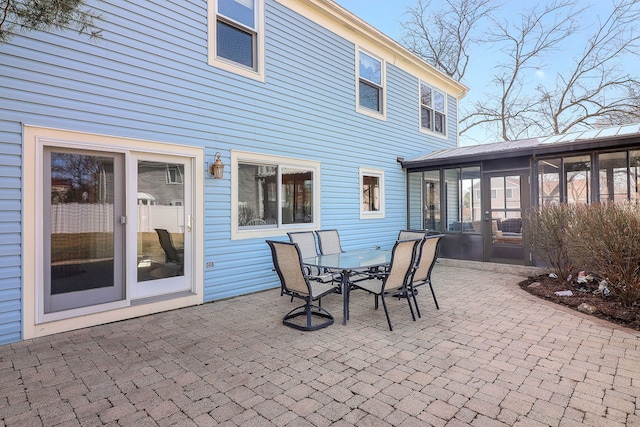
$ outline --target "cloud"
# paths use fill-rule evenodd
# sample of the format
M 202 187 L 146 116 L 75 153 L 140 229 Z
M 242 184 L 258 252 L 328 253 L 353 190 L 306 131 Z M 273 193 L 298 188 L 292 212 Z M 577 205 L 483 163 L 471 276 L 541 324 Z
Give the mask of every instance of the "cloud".
M 537 69 L 535 73 L 536 77 L 539 79 L 543 79 L 545 77 L 545 73 L 541 69 Z

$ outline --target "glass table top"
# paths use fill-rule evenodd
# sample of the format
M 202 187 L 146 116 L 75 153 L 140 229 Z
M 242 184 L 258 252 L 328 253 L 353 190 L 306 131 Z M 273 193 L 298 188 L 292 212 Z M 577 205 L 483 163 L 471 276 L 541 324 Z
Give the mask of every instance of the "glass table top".
M 392 251 L 388 250 L 367 249 L 350 251 L 334 254 L 320 255 L 303 259 L 303 263 L 307 265 L 311 265 L 323 268 L 345 270 L 349 270 L 373 267 L 388 264 L 391 259 L 391 255 Z

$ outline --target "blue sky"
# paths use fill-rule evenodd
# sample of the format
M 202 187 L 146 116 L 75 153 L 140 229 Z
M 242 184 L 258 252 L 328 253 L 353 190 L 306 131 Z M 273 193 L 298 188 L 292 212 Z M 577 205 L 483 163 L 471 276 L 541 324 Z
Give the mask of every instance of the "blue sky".
M 400 41 L 402 33 L 401 23 L 407 20 L 406 12 L 407 8 L 415 6 L 417 0 L 334 0 L 340 5 L 389 36 L 395 40 Z M 470 88 L 470 92 L 461 102 L 469 104 L 483 99 L 488 90 L 491 90 L 491 79 L 493 75 L 491 71 L 497 62 L 497 58 L 500 53 L 497 49 L 488 49 L 477 56 L 473 54 L 466 74 L 464 83 Z M 582 53 L 583 46 L 579 44 L 572 50 L 573 45 L 567 45 L 563 51 L 548 56 L 540 63 L 538 67 L 529 71 L 526 77 L 529 87 L 534 87 L 541 83 L 548 82 L 555 79 L 557 74 L 567 70 L 571 67 L 573 58 Z M 603 19 L 610 13 L 612 1 L 594 0 L 595 5 L 590 5 L 591 2 L 583 1 L 579 3 L 580 7 L 588 7 L 587 11 L 581 16 L 583 25 L 589 26 L 593 29 L 598 23 L 598 19 Z M 518 13 L 522 11 L 523 5 L 520 0 L 506 0 L 500 10 L 500 15 L 506 19 L 513 19 Z M 492 138 L 481 132 L 477 132 L 463 139 L 463 145 L 486 142 L 492 142 Z M 433 9 L 439 9 L 444 0 L 432 0 Z M 638 61 L 634 60 L 635 67 L 625 63 L 629 69 L 640 68 Z

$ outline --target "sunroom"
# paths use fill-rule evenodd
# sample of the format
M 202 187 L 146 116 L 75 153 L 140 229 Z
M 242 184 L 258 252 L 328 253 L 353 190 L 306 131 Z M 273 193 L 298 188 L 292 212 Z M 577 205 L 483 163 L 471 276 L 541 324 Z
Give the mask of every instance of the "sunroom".
M 439 150 L 411 160 L 401 160 L 407 174 L 408 227 L 415 229 L 427 229 L 445 234 L 440 256 L 445 258 L 524 265 L 535 265 L 522 224 L 528 210 L 533 206 L 564 203 L 581 203 L 633 201 L 637 203 L 640 199 L 640 124 L 634 124 L 545 137 Z

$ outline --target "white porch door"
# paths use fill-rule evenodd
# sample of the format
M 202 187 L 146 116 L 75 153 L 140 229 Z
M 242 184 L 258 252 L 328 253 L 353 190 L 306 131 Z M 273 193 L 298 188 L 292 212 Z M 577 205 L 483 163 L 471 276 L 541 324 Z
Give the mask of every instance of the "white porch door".
M 191 159 L 171 156 L 144 154 L 135 154 L 130 165 L 136 169 L 129 174 L 137 178 L 130 188 L 138 201 L 129 212 L 129 235 L 136 239 L 129 247 L 137 249 L 129 254 L 129 269 L 130 296 L 132 300 L 154 297 L 192 291 L 192 256 L 191 252 L 192 242 L 192 170 Z

